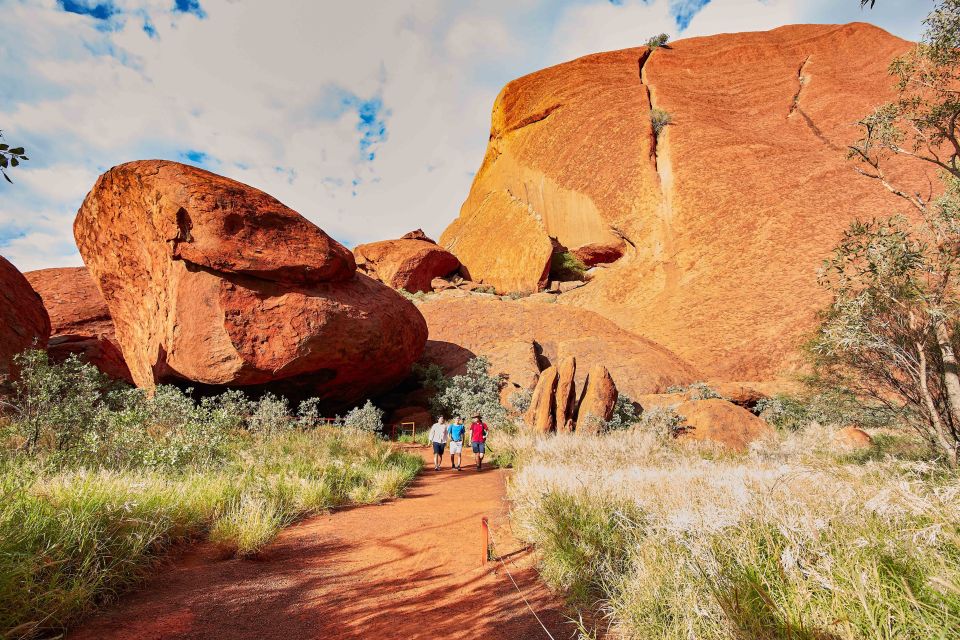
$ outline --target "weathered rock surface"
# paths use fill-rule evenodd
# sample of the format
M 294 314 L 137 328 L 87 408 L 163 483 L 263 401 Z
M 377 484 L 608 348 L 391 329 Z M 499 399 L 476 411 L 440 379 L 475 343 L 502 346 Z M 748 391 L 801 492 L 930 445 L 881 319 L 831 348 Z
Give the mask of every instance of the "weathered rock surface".
M 869 448 L 873 445 L 873 439 L 868 433 L 856 427 L 848 426 L 838 431 L 834 436 L 834 442 L 839 448 L 844 449 L 853 450 Z
M 605 364 L 620 391 L 632 397 L 664 390 L 671 385 L 687 384 L 700 378 L 698 372 L 676 355 L 651 341 L 622 329 L 597 314 L 570 306 L 519 299 L 514 301 L 454 293 L 438 295 L 418 304 L 429 326 L 430 336 L 423 360 L 437 363 L 451 374 L 462 373 L 466 362 L 474 356 L 483 355 L 491 360 L 493 374 L 503 373 L 518 388 L 531 388 L 539 371 L 572 355 L 577 361 L 576 383 L 580 389 L 588 371 L 596 364 Z
M 31 347 L 46 348 L 51 331 L 50 320 L 39 295 L 16 267 L 0 255 L 0 376 L 16 374 L 12 359 L 15 355 Z
M 97 367 L 108 376 L 132 383 L 132 378 L 115 337 L 114 325 L 105 301 L 85 267 L 72 268 L 52 268 L 28 272 L 24 275 L 42 299 L 51 321 L 51 335 L 47 349 L 52 361 L 61 362 L 72 354 L 77 354 L 83 360 Z
M 555 424 L 558 432 L 572 432 L 574 427 L 573 422 L 577 407 L 577 400 L 575 379 L 576 371 L 576 357 L 568 356 L 562 359 L 558 367 L 558 376 L 555 397 Z
M 709 380 L 768 380 L 798 364 L 798 347 L 827 299 L 816 283 L 816 270 L 852 219 L 903 208 L 896 198 L 872 181 L 854 174 L 844 147 L 860 135 L 853 123 L 895 95 L 886 69 L 891 59 L 911 45 L 869 24 L 788 26 L 767 32 L 731 34 L 681 40 L 652 53 L 643 47 L 588 56 L 511 81 L 494 102 L 488 149 L 460 214 L 438 240 L 459 258 L 472 279 L 508 292 L 544 286 L 554 239 L 587 262 L 599 247 L 623 246 L 623 257 L 594 272 L 590 284 L 560 297 L 560 303 L 590 309 L 665 346 L 703 370 Z M 673 122 L 654 138 L 650 116 L 651 106 L 670 112 Z M 914 163 L 902 166 L 907 183 L 925 189 L 928 182 Z
M 140 161 L 117 166 L 100 177 L 78 212 L 73 231 L 80 251 L 112 314 L 119 343 L 136 385 L 144 386 L 179 381 L 217 386 L 279 385 L 344 406 L 386 389 L 409 374 L 411 364 L 420 356 L 426 339 L 426 325 L 416 308 L 393 290 L 355 271 L 354 255 L 300 215 L 259 190 L 199 169 L 167 161 Z
M 685 418 L 683 431 L 678 438 L 683 440 L 706 441 L 715 442 L 735 451 L 745 451 L 753 441 L 774 436 L 774 430 L 764 421 L 743 408 L 721 399 L 706 399 L 708 400 L 686 401 L 676 407 L 676 412 Z
M 612 418 L 618 397 L 618 390 L 608 370 L 602 365 L 594 365 L 588 373 L 579 402 L 576 419 L 576 432 L 581 433 L 595 433 L 599 431 L 600 421 L 606 422 Z
M 412 293 L 432 291 L 433 279 L 449 275 L 459 269 L 460 261 L 449 252 L 428 239 L 410 238 L 405 237 L 398 240 L 389 240 L 359 245 L 354 250 L 357 265 L 360 270 L 394 288 L 407 290 Z
M 555 418 L 556 396 L 559 373 L 557 367 L 549 366 L 541 374 L 533 392 L 530 405 L 525 417 L 526 424 L 541 433 L 548 433 L 555 430 L 556 426 Z

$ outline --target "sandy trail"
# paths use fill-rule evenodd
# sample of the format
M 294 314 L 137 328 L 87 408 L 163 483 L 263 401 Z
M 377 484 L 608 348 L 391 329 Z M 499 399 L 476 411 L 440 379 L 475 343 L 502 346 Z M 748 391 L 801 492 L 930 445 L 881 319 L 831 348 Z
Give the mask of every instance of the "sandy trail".
M 504 480 L 508 471 L 486 468 L 479 474 L 468 463 L 473 456 L 465 452 L 463 471 L 433 471 L 432 459 L 404 497 L 382 505 L 348 508 L 310 519 L 287 529 L 257 559 L 225 559 L 213 545 L 200 545 L 164 567 L 140 589 L 69 634 L 70 639 L 239 639 L 464 638 L 518 640 L 548 638 L 523 602 L 498 561 L 480 568 L 480 517 L 489 516 L 498 554 L 503 557 L 528 600 L 556 639 L 571 637 L 572 630 L 561 612 L 561 604 L 537 578 L 528 554 L 510 535 L 506 513 Z M 420 450 L 426 461 L 429 452 Z

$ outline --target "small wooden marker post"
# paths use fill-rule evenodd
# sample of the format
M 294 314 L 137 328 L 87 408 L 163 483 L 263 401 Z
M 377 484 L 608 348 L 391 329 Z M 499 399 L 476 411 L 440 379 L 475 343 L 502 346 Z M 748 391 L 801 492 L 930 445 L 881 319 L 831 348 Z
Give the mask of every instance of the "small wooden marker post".
M 485 566 L 487 564 L 489 557 L 489 534 L 488 517 L 481 517 L 481 541 L 482 547 L 481 566 Z

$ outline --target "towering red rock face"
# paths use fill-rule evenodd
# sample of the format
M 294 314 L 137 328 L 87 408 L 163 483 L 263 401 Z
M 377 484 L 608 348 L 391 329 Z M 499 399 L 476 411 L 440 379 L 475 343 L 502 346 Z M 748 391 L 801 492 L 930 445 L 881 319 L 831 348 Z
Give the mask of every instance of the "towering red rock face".
M 570 306 L 524 300 L 513 301 L 459 294 L 440 294 L 418 305 L 428 324 L 430 336 L 423 360 L 438 364 L 450 374 L 462 373 L 468 360 L 476 355 L 490 358 L 492 374 L 506 374 L 508 384 L 517 389 L 529 389 L 533 387 L 541 370 L 572 357 L 576 359 L 575 376 L 576 388 L 582 389 L 587 372 L 595 365 L 602 364 L 608 368 L 619 389 L 631 397 L 664 390 L 673 385 L 687 384 L 702 378 L 695 369 L 670 351 L 648 340 L 624 330 L 597 314 Z
M 78 212 L 74 227 L 78 247 L 112 314 L 117 336 L 135 383 L 146 388 L 167 380 L 218 386 L 273 385 L 315 395 L 332 403 L 347 404 L 386 389 L 409 373 L 410 365 L 419 357 L 426 339 L 426 325 L 415 307 L 389 288 L 356 272 L 352 253 L 307 220 L 262 191 L 199 169 L 166 161 L 140 161 L 115 167 L 100 177 Z
M 113 322 L 105 302 L 85 267 L 73 268 L 53 268 L 28 272 L 24 275 L 42 299 L 51 321 L 51 337 L 47 349 L 53 361 L 62 361 L 72 354 L 77 354 L 85 361 L 95 365 L 108 376 L 132 382 L 132 377 L 116 340 Z
M 431 291 L 433 278 L 448 276 L 459 269 L 460 263 L 456 257 L 435 243 L 417 230 L 397 240 L 389 240 L 359 245 L 354 250 L 357 266 L 365 273 L 396 289 L 403 289 L 411 293 Z
M 51 331 L 50 320 L 39 296 L 24 276 L 8 261 L 0 255 L 0 377 L 16 373 L 12 362 L 15 355 L 31 347 L 45 348 Z
M 590 284 L 560 297 L 560 302 L 590 309 L 678 353 L 713 379 L 752 380 L 772 378 L 795 364 L 799 344 L 827 300 L 816 281 L 816 270 L 853 218 L 887 214 L 905 207 L 878 184 L 855 173 L 845 156 L 845 146 L 860 136 L 854 122 L 894 95 L 886 66 L 911 45 L 868 24 L 790 26 L 768 32 L 722 35 L 678 41 L 654 52 L 641 48 L 592 55 L 509 82 L 495 101 L 488 150 L 459 216 L 439 240 L 460 259 L 471 279 L 509 291 L 542 287 L 552 258 L 551 238 L 583 260 L 615 261 L 596 270 Z M 673 121 L 654 136 L 651 108 L 667 110 Z M 907 184 L 927 185 L 916 165 L 900 166 Z

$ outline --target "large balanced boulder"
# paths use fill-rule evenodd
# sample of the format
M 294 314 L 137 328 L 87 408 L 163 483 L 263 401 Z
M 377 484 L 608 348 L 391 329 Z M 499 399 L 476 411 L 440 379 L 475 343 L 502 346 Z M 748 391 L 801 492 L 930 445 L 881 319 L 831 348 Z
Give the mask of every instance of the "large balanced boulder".
M 696 366 L 711 380 L 769 380 L 800 364 L 800 345 L 829 298 L 817 283 L 816 270 L 852 220 L 904 208 L 897 198 L 874 181 L 854 173 L 845 147 L 862 135 L 854 123 L 896 94 L 886 70 L 892 58 L 913 46 L 869 24 L 788 26 L 767 32 L 728 34 L 679 40 L 654 51 L 641 47 L 587 56 L 519 78 L 505 86 L 494 103 L 487 151 L 458 217 L 438 240 L 460 259 L 471 279 L 505 292 L 543 288 L 557 245 L 589 264 L 605 264 L 593 272 L 589 283 L 560 297 L 561 303 L 589 309 L 668 348 Z M 907 161 L 891 169 L 900 183 L 926 189 L 928 183 L 919 163 Z M 655 134 L 650 114 L 653 108 L 667 111 L 673 122 Z M 625 381 L 611 368 L 619 387 Z
M 524 300 L 510 300 L 480 295 L 454 292 L 438 294 L 417 304 L 429 326 L 430 334 L 423 360 L 440 365 L 449 375 L 463 373 L 467 360 L 476 356 L 486 356 L 491 362 L 491 373 L 505 375 L 508 383 L 518 389 L 531 389 L 540 371 L 551 365 L 558 365 L 567 357 L 575 357 L 577 364 L 575 376 L 577 388 L 581 389 L 587 373 L 594 365 L 601 364 L 607 368 L 620 391 L 631 397 L 662 391 L 671 386 L 688 384 L 700 378 L 698 372 L 682 359 L 658 344 L 623 329 L 597 314 L 571 306 Z
M 24 273 L 26 278 L 41 297 L 51 320 L 51 336 L 47 349 L 52 361 L 61 362 L 70 355 L 75 354 L 85 361 L 97 367 L 107 375 L 114 378 L 132 382 L 132 378 L 116 340 L 114 326 L 107 305 L 85 267 L 43 269 Z
M 197 168 L 167 161 L 142 161 L 119 165 L 101 176 L 82 204 L 73 227 L 77 245 L 111 312 L 119 342 L 135 383 L 146 388 L 162 382 L 183 382 L 216 387 L 265 385 L 308 394 L 342 406 L 384 390 L 409 374 L 411 364 L 420 356 L 426 339 L 426 325 L 415 307 L 390 288 L 356 272 L 353 254 L 309 221 L 264 192 Z
M 747 410 L 722 399 L 690 400 L 679 404 L 675 410 L 684 420 L 679 436 L 680 440 L 707 441 L 719 444 L 734 451 L 743 452 L 755 441 L 773 436 L 775 432 L 765 421 L 755 416 Z
M 0 378 L 16 373 L 13 364 L 14 356 L 30 347 L 45 348 L 51 332 L 50 320 L 40 297 L 27 280 L 12 263 L 0 256 Z
M 432 291 L 432 279 L 449 275 L 458 270 L 460 266 L 459 260 L 452 254 L 424 236 L 420 239 L 415 232 L 411 232 L 411 237 L 406 237 L 396 240 L 388 240 L 358 245 L 354 250 L 357 266 L 365 273 L 396 289 L 403 289 L 411 293 Z

